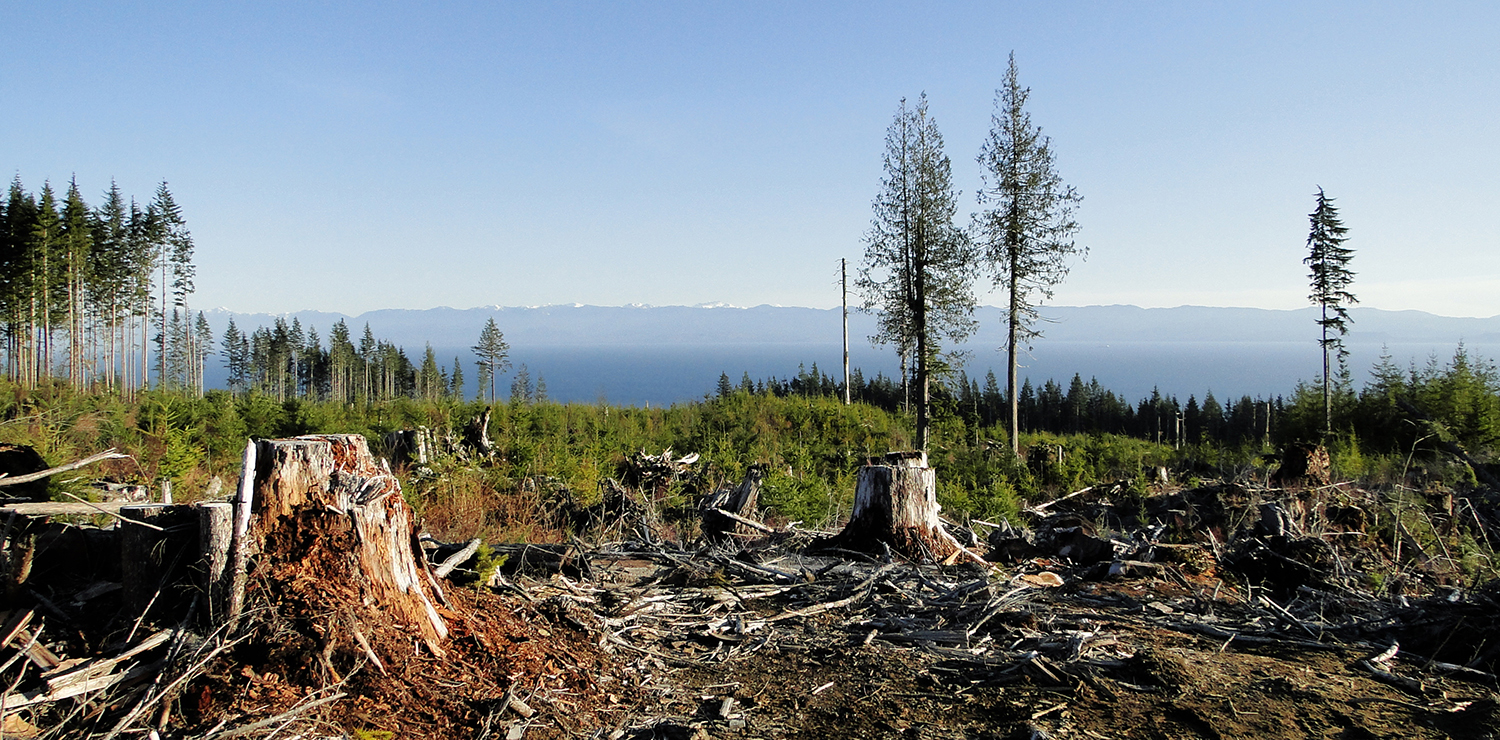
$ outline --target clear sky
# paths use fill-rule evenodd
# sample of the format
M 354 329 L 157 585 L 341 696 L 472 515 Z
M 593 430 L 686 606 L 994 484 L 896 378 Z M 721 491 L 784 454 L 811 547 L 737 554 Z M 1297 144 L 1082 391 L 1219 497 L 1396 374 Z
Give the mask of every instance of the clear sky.
M 1500 3 L 1207 3 L 1203 2 L 862 3 L 516 3 L 9 3 L 0 22 L 0 166 L 34 190 L 75 177 L 93 204 L 114 177 L 126 193 L 148 200 L 158 180 L 168 180 L 197 241 L 198 306 L 267 312 L 587 303 L 837 305 L 837 259 L 858 260 L 879 180 L 883 135 L 900 99 L 926 92 L 952 159 L 964 215 L 975 209 L 978 152 L 1009 52 L 1014 49 L 1034 120 L 1052 137 L 1060 173 L 1083 194 L 1081 240 L 1092 252 L 1057 292 L 1055 304 L 1306 306 L 1305 235 L 1317 185 L 1336 198 L 1356 251 L 1354 291 L 1365 306 L 1484 317 L 1500 314 Z

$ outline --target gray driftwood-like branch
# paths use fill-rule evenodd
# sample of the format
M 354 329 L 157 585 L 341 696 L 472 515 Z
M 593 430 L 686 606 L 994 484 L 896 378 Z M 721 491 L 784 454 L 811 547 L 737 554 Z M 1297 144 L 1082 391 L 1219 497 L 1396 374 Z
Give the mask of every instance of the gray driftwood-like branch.
M 9 476 L 5 474 L 0 474 L 0 487 L 23 484 L 49 477 L 53 475 L 78 469 L 107 459 L 123 459 L 131 457 L 125 454 L 116 452 L 114 447 L 78 461 L 64 465 L 32 473 L 16 476 Z

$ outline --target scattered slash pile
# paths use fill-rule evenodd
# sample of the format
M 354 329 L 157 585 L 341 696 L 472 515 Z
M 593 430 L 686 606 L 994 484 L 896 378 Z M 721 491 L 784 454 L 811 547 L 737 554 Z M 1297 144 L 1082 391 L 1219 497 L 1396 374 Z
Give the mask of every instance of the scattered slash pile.
M 441 583 L 425 559 L 396 477 L 372 458 L 362 437 L 334 435 L 254 442 L 247 448 L 244 475 L 234 500 L 189 506 L 10 504 L 5 539 L 7 589 L 0 671 L 0 708 L 6 737 L 267 737 L 274 736 L 466 738 L 507 735 L 505 720 L 519 715 L 552 728 L 532 735 L 560 737 L 606 724 L 610 710 L 603 688 L 613 682 L 616 697 L 633 695 L 607 656 L 589 642 L 558 640 L 537 608 L 521 601 Z M 116 521 L 108 528 L 78 522 L 80 513 Z
M 747 738 L 1500 737 L 1498 593 L 1468 586 L 1464 553 L 1443 550 L 1447 541 L 1489 542 L 1496 535 L 1495 504 L 1482 493 L 1437 495 L 1422 509 L 1380 522 L 1375 494 L 1344 485 L 1218 483 L 1146 493 L 1123 482 L 1092 487 L 1025 512 L 1026 525 L 939 522 L 921 458 L 896 455 L 861 477 L 862 516 L 840 533 L 767 526 L 756 510 L 762 470 L 752 467 L 743 483 L 701 496 L 703 539 L 685 544 L 661 530 L 651 491 L 692 472 L 692 459 L 640 454 L 595 510 L 573 512 L 593 536 L 564 545 L 445 543 L 417 537 L 394 479 L 355 436 L 262 441 L 247 451 L 246 477 L 228 511 L 124 509 L 113 527 L 43 525 L 18 513 L 7 527 L 9 605 L 0 660 L 5 736 L 620 738 Z

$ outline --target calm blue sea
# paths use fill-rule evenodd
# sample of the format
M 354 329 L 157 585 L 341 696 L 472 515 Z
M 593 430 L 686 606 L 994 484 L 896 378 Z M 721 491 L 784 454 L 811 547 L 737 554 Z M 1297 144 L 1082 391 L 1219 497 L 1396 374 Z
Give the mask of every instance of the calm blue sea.
M 1321 374 L 1321 355 L 1315 342 L 1194 342 L 1148 343 L 1047 342 L 1023 357 L 1021 375 L 1039 386 L 1051 377 L 1066 388 L 1075 372 L 1086 381 L 1096 376 L 1103 386 L 1133 401 L 1151 394 L 1154 387 L 1185 402 L 1189 394 L 1201 398 L 1210 389 L 1219 400 L 1246 395 L 1263 397 L 1290 396 L 1299 380 L 1311 381 Z M 746 371 L 753 378 L 796 376 L 801 363 L 838 377 L 841 373 L 841 347 L 823 344 L 732 344 L 707 346 L 677 345 L 513 348 L 512 361 L 545 378 L 549 396 L 555 400 L 589 402 L 603 399 L 619 405 L 659 405 L 698 399 L 714 392 L 721 372 L 737 383 Z M 851 363 L 871 378 L 878 372 L 897 378 L 900 370 L 893 352 L 862 347 L 851 350 Z M 1434 353 L 1444 363 L 1454 353 L 1454 345 L 1400 344 L 1388 347 L 1399 366 L 1424 365 Z M 1005 360 L 1002 352 L 974 352 L 962 369 L 982 384 L 985 373 L 993 368 L 1003 389 Z M 1353 344 L 1349 361 L 1358 388 L 1383 351 L 1380 345 Z M 1500 355 L 1500 344 L 1469 345 L 1470 352 L 1493 359 Z M 476 373 L 472 364 L 464 369 L 472 387 Z M 437 351 L 450 364 L 455 350 Z

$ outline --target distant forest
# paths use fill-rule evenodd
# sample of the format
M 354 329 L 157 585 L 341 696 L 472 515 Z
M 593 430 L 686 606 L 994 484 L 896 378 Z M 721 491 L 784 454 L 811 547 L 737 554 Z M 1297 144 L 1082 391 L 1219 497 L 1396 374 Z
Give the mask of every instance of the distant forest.
M 1022 433 L 1085 434 L 1118 434 L 1175 446 L 1210 444 L 1229 447 L 1279 445 L 1323 439 L 1324 412 L 1321 379 L 1298 385 L 1288 397 L 1265 398 L 1245 396 L 1221 402 L 1209 391 L 1200 402 L 1194 394 L 1185 401 L 1155 392 L 1133 404 L 1093 380 L 1086 382 L 1076 373 L 1066 389 L 1050 378 L 1037 390 L 1028 378 L 1018 394 Z M 1422 366 L 1398 367 L 1388 354 L 1372 369 L 1370 382 L 1355 390 L 1346 370 L 1332 378 L 1333 442 L 1344 447 L 1380 453 L 1405 453 L 1421 442 L 1434 439 L 1452 442 L 1472 450 L 1490 450 L 1500 446 L 1500 367 L 1459 345 L 1446 364 L 1434 358 Z M 981 383 L 960 371 L 933 385 L 932 396 L 938 424 L 944 416 L 961 418 L 968 427 L 1003 436 L 1007 401 L 992 370 Z M 822 373 L 816 364 L 787 379 L 752 380 L 747 373 L 736 385 L 723 373 L 716 388 L 719 396 L 745 392 L 789 396 L 843 396 L 842 380 Z M 867 380 L 857 368 L 850 371 L 850 399 L 893 411 L 905 411 L 911 402 L 902 381 L 879 374 Z M 1412 419 L 1414 408 L 1426 419 Z
M 1236 445 L 1267 437 L 1267 419 L 1275 428 L 1286 411 L 1285 400 L 1244 397 L 1221 404 L 1209 391 L 1201 403 L 1192 395 L 1184 405 L 1174 396 L 1163 396 L 1158 391 L 1134 404 L 1100 385 L 1096 378 L 1086 382 L 1076 373 L 1066 391 L 1055 380 L 1047 379 L 1038 391 L 1028 377 L 1019 394 L 1021 429 L 1031 432 L 1120 434 L 1167 444 L 1194 443 L 1208 441 Z M 987 373 L 982 384 L 960 370 L 951 381 L 934 383 L 932 390 L 933 403 L 939 415 L 957 415 L 973 426 L 989 427 L 1003 423 L 1008 403 L 993 371 Z M 720 376 L 717 391 L 720 396 L 739 391 L 787 396 L 843 395 L 843 380 L 822 373 L 815 363 L 791 378 L 753 380 L 746 374 L 734 385 L 726 374 Z M 857 367 L 850 374 L 851 399 L 892 411 L 905 411 L 912 401 L 903 382 L 880 374 L 867 379 Z

